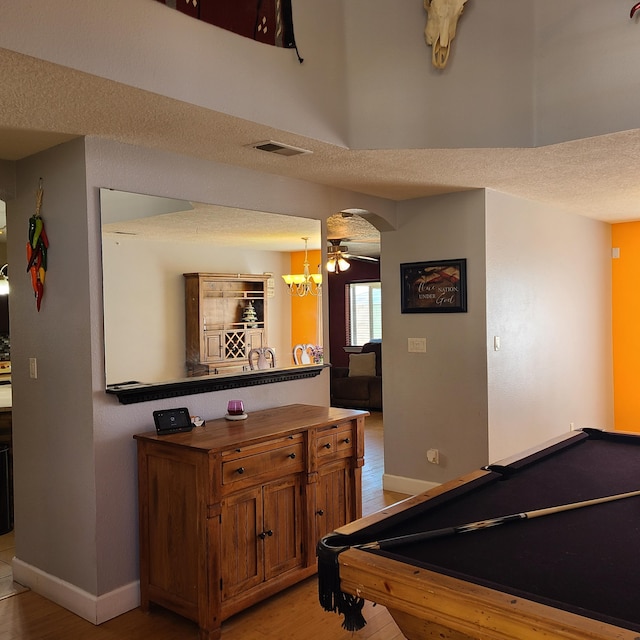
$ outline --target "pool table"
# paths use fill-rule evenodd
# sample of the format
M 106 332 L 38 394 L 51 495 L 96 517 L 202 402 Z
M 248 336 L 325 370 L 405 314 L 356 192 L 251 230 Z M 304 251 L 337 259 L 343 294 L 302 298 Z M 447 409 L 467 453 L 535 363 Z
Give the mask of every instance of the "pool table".
M 495 640 L 540 638 L 640 640 L 640 495 L 532 519 L 523 519 L 494 527 L 407 544 L 384 550 L 359 548 L 366 543 L 554 506 L 640 490 L 640 435 L 587 429 L 566 435 L 523 454 L 479 470 L 342 527 L 318 543 L 320 604 L 334 611 L 340 598 L 365 599 L 386 606 L 407 639 Z M 356 616 L 344 621 L 351 630 L 361 626 Z

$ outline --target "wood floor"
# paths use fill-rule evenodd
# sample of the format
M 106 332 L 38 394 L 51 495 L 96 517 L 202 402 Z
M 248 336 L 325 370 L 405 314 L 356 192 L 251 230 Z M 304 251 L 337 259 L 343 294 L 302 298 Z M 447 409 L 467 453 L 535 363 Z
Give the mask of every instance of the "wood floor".
M 118 640 L 197 640 L 199 634 L 195 623 L 155 606 L 148 615 L 137 609 L 126 613 L 99 626 L 95 626 L 31 591 L 0 599 L 0 640 Z M 364 613 L 368 625 L 355 634 L 342 630 L 340 616 L 322 610 L 317 599 L 317 584 L 315 576 L 227 620 L 222 627 L 222 640 L 345 640 L 350 637 L 359 640 L 403 640 L 403 636 L 384 607 L 366 603 Z M 407 496 L 382 490 L 383 463 L 382 450 L 382 413 L 374 413 L 367 420 L 365 432 L 365 465 L 363 471 L 363 514 L 366 515 Z M 8 537 L 3 535 L 0 539 L 0 563 L 10 563 L 11 550 L 6 548 Z

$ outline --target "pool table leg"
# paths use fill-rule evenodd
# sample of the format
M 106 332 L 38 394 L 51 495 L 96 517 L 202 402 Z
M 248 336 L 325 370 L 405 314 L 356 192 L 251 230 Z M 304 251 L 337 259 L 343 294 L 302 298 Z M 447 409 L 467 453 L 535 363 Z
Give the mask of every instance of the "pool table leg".
M 402 632 L 408 640 L 474 640 L 473 637 L 466 634 L 426 620 L 399 610 L 387 609 Z

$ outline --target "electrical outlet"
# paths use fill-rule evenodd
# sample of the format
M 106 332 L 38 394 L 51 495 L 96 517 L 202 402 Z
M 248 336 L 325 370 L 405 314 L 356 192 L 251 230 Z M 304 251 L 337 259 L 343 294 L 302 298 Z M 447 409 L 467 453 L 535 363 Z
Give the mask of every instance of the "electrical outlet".
M 427 458 L 428 462 L 435 465 L 439 464 L 439 450 L 435 449 L 429 449 L 427 452 Z

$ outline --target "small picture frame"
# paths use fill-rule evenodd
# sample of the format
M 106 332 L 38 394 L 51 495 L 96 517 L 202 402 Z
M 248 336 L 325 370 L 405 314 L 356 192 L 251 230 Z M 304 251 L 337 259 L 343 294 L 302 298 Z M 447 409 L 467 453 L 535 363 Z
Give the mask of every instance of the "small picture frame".
M 466 270 L 466 259 L 461 259 L 432 261 L 401 264 L 401 313 L 458 313 L 467 311 Z

